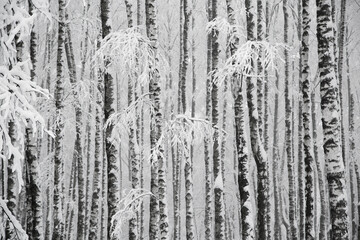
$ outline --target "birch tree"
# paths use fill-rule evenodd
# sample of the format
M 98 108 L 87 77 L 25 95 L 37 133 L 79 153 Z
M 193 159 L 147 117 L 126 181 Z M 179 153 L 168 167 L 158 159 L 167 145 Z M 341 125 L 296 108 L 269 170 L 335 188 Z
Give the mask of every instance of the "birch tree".
M 234 101 L 235 134 L 236 138 L 236 146 L 238 167 L 237 171 L 240 196 L 241 222 L 242 234 L 242 239 L 254 239 L 255 227 L 251 218 L 253 215 L 251 204 L 250 179 L 250 159 L 247 153 L 248 152 L 247 147 L 248 147 L 245 132 L 244 107 L 243 90 L 238 81 L 240 81 L 239 77 L 236 73 L 231 80 L 232 86 L 232 90 Z M 228 20 L 233 27 L 230 38 L 233 40 L 228 43 L 231 55 L 235 53 L 238 47 L 239 41 L 238 34 L 235 25 L 236 24 L 235 19 L 234 5 L 232 0 L 226 0 Z
M 305 191 L 306 205 L 305 210 L 306 214 L 305 227 L 305 239 L 315 239 L 314 222 L 314 218 L 315 214 L 314 209 L 314 184 L 315 186 L 313 168 L 314 166 L 311 129 L 311 106 L 309 70 L 309 31 L 310 27 L 309 0 L 303 0 L 302 3 L 303 10 L 302 13 L 302 45 L 301 52 L 302 56 L 301 61 L 302 74 L 301 72 L 302 82 L 302 92 L 303 102 L 302 106 L 303 108 L 302 112 L 304 132 L 304 137 L 303 141 L 304 149 L 305 174 Z M 303 161 L 300 158 L 299 161 Z
M 266 215 L 266 209 L 268 197 L 268 186 L 267 157 L 261 138 L 259 130 L 257 102 L 257 88 L 253 81 L 252 77 L 249 77 L 255 72 L 251 69 L 250 76 L 246 78 L 247 88 L 246 90 L 247 94 L 247 98 L 248 110 L 250 125 L 250 135 L 251 147 L 255 160 L 257 167 L 258 174 L 257 175 L 257 198 L 258 214 L 257 219 L 258 237 L 265 240 L 267 232 Z M 254 16 L 255 18 L 255 8 L 253 0 L 246 0 L 245 3 L 246 14 L 247 34 L 247 41 L 254 41 L 255 39 L 254 29 L 255 25 Z M 254 64 L 252 61 L 252 69 L 254 68 Z
M 55 139 L 54 146 L 55 144 L 54 161 L 54 227 L 52 239 L 57 240 L 64 239 L 64 231 L 63 233 L 64 224 L 63 211 L 62 207 L 64 202 L 64 196 L 62 192 L 63 166 L 63 159 L 64 145 L 63 141 L 64 135 L 64 118 L 63 114 L 64 108 L 64 76 L 63 72 L 64 64 L 63 53 L 64 55 L 65 30 L 65 1 L 59 0 L 58 3 L 58 17 L 59 21 L 58 25 L 57 60 L 55 94 L 56 120 L 57 123 L 55 129 Z
M 27 207 L 31 209 L 29 216 L 27 216 L 27 234 L 33 239 L 42 239 L 43 235 L 42 210 L 42 202 L 39 181 L 39 161 L 36 146 L 36 139 L 34 136 L 32 127 L 27 127 L 25 131 L 25 160 L 28 165 L 28 175 L 27 179 L 29 179 L 27 185 Z M 31 79 L 34 83 L 36 76 L 36 50 L 37 44 L 36 33 L 33 27 L 30 34 L 30 57 L 32 68 L 30 73 Z M 33 3 L 29 0 L 29 11 L 30 15 L 34 15 L 34 7 Z
M 117 208 L 116 206 L 119 199 L 119 191 L 120 191 L 118 183 L 118 171 L 117 160 L 118 152 L 116 147 L 112 141 L 112 135 L 114 127 L 113 124 L 109 124 L 106 129 L 104 138 L 105 144 L 105 149 L 107 161 L 108 195 L 108 235 L 108 239 L 112 239 L 111 219 L 116 212 Z M 115 111 L 113 104 L 114 100 L 113 78 L 111 74 L 107 71 L 103 74 L 104 80 L 104 121 L 107 122 L 109 118 Z M 109 0 L 100 0 L 100 13 L 102 33 L 102 37 L 103 39 L 110 33 L 111 29 L 109 18 Z M 109 65 L 109 62 L 105 62 L 105 66 Z
M 205 229 L 205 240 L 209 240 L 213 238 L 212 223 L 213 216 L 212 211 L 212 194 L 211 190 L 212 180 L 211 176 L 210 153 L 210 144 L 211 138 L 206 136 L 205 135 L 204 144 L 204 151 L 205 173 L 205 217 L 204 221 Z M 211 78 L 210 74 L 212 70 L 212 40 L 211 33 L 207 33 L 207 71 L 206 88 L 205 119 L 209 121 L 211 116 Z M 212 0 L 207 0 L 207 19 L 209 23 L 212 19 Z
M 163 155 L 163 147 L 161 143 L 157 146 L 158 143 L 162 134 L 162 115 L 160 103 L 160 99 L 161 89 L 159 84 L 158 59 L 157 51 L 158 45 L 157 23 L 156 6 L 156 0 L 146 0 L 146 33 L 151 43 L 151 47 L 153 51 L 155 61 L 153 65 L 150 65 L 150 82 L 149 84 L 150 100 L 152 104 L 153 110 L 151 114 L 150 135 L 150 145 L 152 153 L 151 164 L 151 191 L 157 198 L 152 197 L 150 203 L 150 230 L 149 234 L 151 239 L 167 239 L 169 229 L 167 212 L 166 193 L 166 173 Z M 155 151 L 155 147 L 159 148 Z
M 320 89 L 321 99 L 322 121 L 322 125 L 324 136 L 323 150 L 324 149 L 329 190 L 331 230 L 331 239 L 348 239 L 347 216 L 347 201 L 346 190 L 345 171 L 344 164 L 341 153 L 341 140 L 339 106 L 337 90 L 338 86 L 334 66 L 334 60 L 332 40 L 332 35 L 333 31 L 331 23 L 331 5 L 329 0 L 317 0 L 317 28 L 318 50 L 318 64 L 320 75 Z

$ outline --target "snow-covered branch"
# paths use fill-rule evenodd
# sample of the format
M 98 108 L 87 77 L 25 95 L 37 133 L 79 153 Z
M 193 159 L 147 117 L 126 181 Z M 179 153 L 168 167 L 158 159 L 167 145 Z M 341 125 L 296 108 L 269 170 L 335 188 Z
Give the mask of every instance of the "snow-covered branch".
M 119 209 L 113 217 L 112 216 L 111 224 L 112 230 L 113 228 L 112 236 L 115 239 L 121 239 L 122 227 L 124 223 L 137 216 L 136 215 L 140 210 L 141 204 L 145 197 L 148 196 L 153 196 L 153 194 L 147 190 L 143 189 L 131 189 L 118 203 L 118 209 Z

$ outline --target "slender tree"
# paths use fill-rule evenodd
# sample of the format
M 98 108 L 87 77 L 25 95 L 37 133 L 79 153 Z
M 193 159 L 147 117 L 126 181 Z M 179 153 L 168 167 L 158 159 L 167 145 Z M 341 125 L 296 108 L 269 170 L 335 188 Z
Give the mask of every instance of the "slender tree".
M 242 239 L 254 239 L 255 227 L 252 223 L 252 217 L 253 215 L 251 205 L 250 178 L 250 159 L 247 153 L 247 142 L 245 133 L 244 106 L 244 102 L 242 88 L 238 82 L 240 77 L 236 75 L 231 79 L 234 102 L 234 109 L 236 145 L 238 168 L 237 170 L 238 174 L 238 179 L 240 198 Z M 227 14 L 229 23 L 234 26 L 236 24 L 235 19 L 234 5 L 232 0 L 227 0 Z M 231 38 L 233 41 L 228 43 L 231 55 L 235 53 L 238 47 L 239 41 L 236 29 L 234 27 Z
M 205 229 L 205 240 L 211 240 L 213 237 L 212 222 L 213 218 L 212 201 L 212 195 L 211 188 L 212 184 L 210 158 L 210 144 L 211 138 L 205 135 L 204 144 L 204 150 L 205 172 L 205 217 L 204 221 Z M 211 78 L 210 74 L 212 70 L 212 39 L 211 33 L 207 35 L 207 72 L 206 87 L 206 91 L 205 116 L 206 120 L 210 121 L 211 115 Z M 209 22 L 212 20 L 212 0 L 207 0 L 207 18 Z
M 220 156 L 220 142 L 218 126 L 219 115 L 218 96 L 218 85 L 213 81 L 212 81 L 211 90 L 211 103 L 212 105 L 211 120 L 213 128 L 216 129 L 213 136 L 213 175 L 215 180 L 214 187 L 214 193 L 215 213 L 214 217 L 215 221 L 215 238 L 220 240 L 225 238 L 225 224 L 224 201 L 223 187 L 222 166 L 222 162 Z M 218 37 L 219 33 L 217 29 L 212 29 L 211 35 L 212 41 L 212 69 L 211 67 L 213 73 L 217 71 L 219 62 L 219 42 Z M 218 11 L 217 0 L 212 0 L 212 10 L 211 21 L 218 17 Z M 214 78 L 212 75 L 212 80 L 214 80 Z
M 274 124 L 273 133 L 274 137 L 273 142 L 273 149 L 272 153 L 273 161 L 273 166 L 272 170 L 273 174 L 274 200 L 274 208 L 275 212 L 274 221 L 275 228 L 274 231 L 274 235 L 275 239 L 282 239 L 281 226 L 282 221 L 281 190 L 281 181 L 279 178 L 279 165 L 280 161 L 279 144 L 278 140 L 279 138 L 278 126 L 279 118 L 278 119 L 279 111 L 279 89 L 280 77 L 277 70 L 275 70 L 275 79 L 276 77 L 275 84 L 276 89 L 275 92 L 275 100 L 274 105 L 275 103 L 274 114 Z
M 168 221 L 166 197 L 166 168 L 165 161 L 163 157 L 163 145 L 158 143 L 162 134 L 162 115 L 160 103 L 160 99 L 161 89 L 159 84 L 158 59 L 157 53 L 158 43 L 157 25 L 156 4 L 156 0 L 146 0 L 146 29 L 147 35 L 151 42 L 151 46 L 154 53 L 155 61 L 153 65 L 150 65 L 150 78 L 149 89 L 151 102 L 154 109 L 151 114 L 152 122 L 150 126 L 150 142 L 152 151 L 151 168 L 151 190 L 155 197 L 152 197 L 150 203 L 150 239 L 168 239 L 169 226 Z M 159 149 L 155 152 L 155 147 Z
M 28 165 L 28 174 L 27 178 L 29 182 L 27 184 L 27 204 L 30 209 L 30 213 L 27 217 L 27 234 L 33 239 L 42 239 L 43 237 L 42 209 L 42 205 L 40 188 L 39 183 L 39 168 L 37 151 L 36 146 L 36 142 L 34 137 L 32 128 L 27 127 L 25 131 L 25 138 L 26 142 L 25 147 L 25 160 Z M 35 71 L 36 67 L 36 51 L 37 43 L 36 34 L 33 27 L 30 34 L 30 57 L 32 68 L 30 73 L 32 82 L 36 77 Z M 33 3 L 29 0 L 29 11 L 30 15 L 33 15 L 34 7 Z
M 57 123 L 55 129 L 55 139 L 54 143 L 55 147 L 54 158 L 54 227 L 52 239 L 56 240 L 59 239 L 63 239 L 63 234 L 64 222 L 62 210 L 64 199 L 62 191 L 63 158 L 63 151 L 64 145 L 63 141 L 64 135 L 64 118 L 63 114 L 64 104 L 64 78 L 63 74 L 64 62 L 63 55 L 64 51 L 65 31 L 65 1 L 59 0 L 58 3 L 58 11 L 59 17 L 58 28 L 57 63 L 57 72 L 55 90 L 55 102 Z
M 338 85 L 335 72 L 332 39 L 332 33 L 333 31 L 331 21 L 331 5 L 329 0 L 317 0 L 317 30 L 319 67 L 320 77 L 321 108 L 322 112 L 322 123 L 324 138 L 323 149 L 324 149 L 327 174 L 327 178 L 329 189 L 331 227 L 331 239 L 348 239 L 347 216 L 347 206 L 346 185 L 344 164 L 341 153 L 341 137 L 338 95 L 337 93 Z
M 305 227 L 305 239 L 315 239 L 314 222 L 315 211 L 314 204 L 314 185 L 316 184 L 314 181 L 314 173 L 313 169 L 314 165 L 312 141 L 311 128 L 311 95 L 310 91 L 309 66 L 308 62 L 309 60 L 309 33 L 310 25 L 309 2 L 308 0 L 303 0 L 302 3 L 303 10 L 302 13 L 302 28 L 303 26 L 302 35 L 301 62 L 302 74 L 301 72 L 302 80 L 302 86 L 303 108 L 302 112 L 304 132 L 304 138 L 303 142 L 304 148 L 305 176 L 305 193 L 306 203 L 305 210 L 306 214 Z M 300 158 L 299 161 L 303 161 Z
M 257 101 L 257 87 L 254 83 L 252 77 L 247 77 L 247 101 L 249 114 L 250 128 L 250 134 L 251 146 L 257 167 L 257 197 L 258 215 L 257 219 L 258 237 L 261 239 L 265 239 L 267 234 L 266 209 L 268 198 L 268 188 L 267 155 L 265 151 L 259 131 Z M 254 17 L 255 15 L 255 6 L 253 0 L 246 0 L 245 3 L 246 12 L 247 32 L 247 41 L 254 41 L 255 39 L 254 29 L 255 25 Z M 252 63 L 252 68 L 254 68 L 254 63 Z M 249 75 L 253 74 L 253 70 Z
M 192 159 L 190 155 L 188 143 L 184 141 L 184 145 L 185 151 L 184 150 L 185 160 L 185 167 L 184 171 L 185 179 L 185 193 L 186 215 L 186 235 L 187 239 L 194 239 L 195 230 L 194 227 L 194 218 L 193 195 L 193 164 Z M 190 48 L 189 45 L 190 41 L 189 37 L 192 11 L 191 10 L 190 0 L 183 0 L 183 11 L 184 16 L 183 35 L 183 61 L 181 65 L 182 69 L 181 80 L 181 99 L 182 113 L 185 114 L 187 109 L 186 98 L 186 84 L 187 74 L 189 59 L 189 52 Z M 180 161 L 180 159 L 177 160 Z
M 341 116 L 340 117 L 341 129 L 342 157 L 345 162 L 346 158 L 346 150 L 345 133 L 343 107 L 343 71 L 344 59 L 345 31 L 346 25 L 345 21 L 346 15 L 346 0 L 341 0 L 340 13 L 340 22 L 338 39 L 338 43 L 339 53 L 337 61 L 337 62 L 334 63 L 337 65 L 338 73 L 337 75 L 339 83 L 339 92 L 340 108 L 340 112 Z M 336 23 L 334 20 L 334 24 Z
M 108 195 L 108 225 L 107 223 L 108 231 L 108 239 L 112 238 L 111 220 L 117 210 L 117 203 L 119 199 L 119 193 L 120 191 L 118 181 L 118 171 L 117 160 L 118 152 L 116 146 L 112 143 L 111 136 L 114 128 L 113 124 L 109 124 L 106 129 L 104 138 L 105 144 L 105 149 L 107 161 Z M 114 100 L 113 77 L 107 70 L 104 75 L 104 122 L 108 121 L 109 118 L 115 111 L 113 104 Z M 111 32 L 111 27 L 109 23 L 109 10 L 110 0 L 100 0 L 100 14 L 102 30 L 102 37 L 103 39 Z M 109 65 L 109 61 L 105 61 L 105 66 Z

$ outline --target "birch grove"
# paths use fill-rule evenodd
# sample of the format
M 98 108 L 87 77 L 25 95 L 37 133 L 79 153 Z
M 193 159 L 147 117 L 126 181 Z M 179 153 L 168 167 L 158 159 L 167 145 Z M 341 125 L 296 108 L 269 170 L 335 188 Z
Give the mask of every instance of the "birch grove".
M 129 239 L 133 240 L 228 239 L 322 239 L 360 239 L 360 172 L 359 152 L 360 135 L 358 102 L 360 54 L 359 4 L 355 1 L 315 0 L 290 1 L 258 0 L 178 0 L 115 1 L 105 0 L 66 1 L 62 0 L 0 0 L 0 239 Z

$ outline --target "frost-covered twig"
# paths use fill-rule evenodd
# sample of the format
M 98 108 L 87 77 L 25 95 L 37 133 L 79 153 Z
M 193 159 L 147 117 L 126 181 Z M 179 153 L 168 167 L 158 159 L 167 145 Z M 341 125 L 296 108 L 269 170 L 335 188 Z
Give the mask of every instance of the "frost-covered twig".
M 19 223 L 15 217 L 8 208 L 5 201 L 4 200 L 0 198 L 0 206 L 14 228 L 16 234 L 18 239 L 21 240 L 27 240 L 28 238 L 28 237 L 26 233 L 21 226 L 21 224 Z M 0 235 L 1 239 L 3 238 Z
M 112 218 L 111 223 L 111 228 L 113 229 L 112 236 L 115 239 L 121 239 L 122 227 L 124 223 L 135 217 L 136 217 L 136 213 L 140 211 L 142 202 L 146 196 L 152 196 L 154 197 L 152 193 L 145 189 L 131 189 L 118 203 L 118 209 L 119 209 L 116 213 Z
M 128 133 L 130 124 L 135 122 L 137 117 L 138 113 L 137 109 L 140 108 L 141 109 L 144 104 L 150 106 L 151 109 L 152 107 L 150 100 L 146 97 L 151 94 L 150 93 L 146 93 L 141 96 L 139 96 L 137 100 L 132 102 L 131 105 L 128 106 L 121 111 L 116 113 L 112 114 L 106 122 L 104 126 L 105 129 L 111 125 L 113 125 L 114 129 L 112 138 L 112 142 L 116 141 L 120 141 L 120 135 L 125 132 Z
M 149 39 L 145 36 L 141 34 L 137 27 L 120 30 L 109 34 L 101 41 L 101 47 L 95 52 L 95 58 L 103 62 L 107 63 L 107 65 L 102 67 L 103 70 L 108 70 L 113 67 L 121 73 L 130 77 L 133 79 L 137 78 L 138 82 L 142 84 L 149 81 L 149 70 L 151 65 L 154 65 L 155 61 L 154 54 Z
M 275 68 L 276 64 L 275 64 L 277 60 L 282 60 L 279 52 L 281 47 L 286 47 L 282 44 L 272 44 L 266 41 L 247 41 L 246 43 L 242 44 L 232 56 L 228 58 L 223 67 L 214 73 L 214 81 L 218 84 L 220 84 L 227 79 L 234 79 L 233 76 L 237 76 L 237 80 L 241 82 L 247 77 L 252 77 L 251 73 L 253 72 L 254 62 L 258 59 L 262 62 L 262 66 L 266 69 Z M 259 58 L 261 51 L 263 58 Z M 262 76 L 259 73 L 258 76 Z

